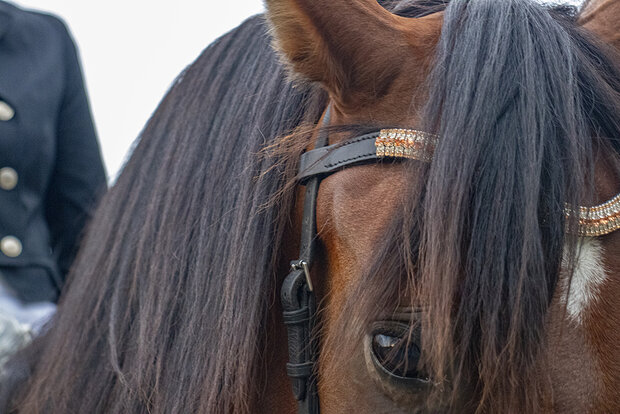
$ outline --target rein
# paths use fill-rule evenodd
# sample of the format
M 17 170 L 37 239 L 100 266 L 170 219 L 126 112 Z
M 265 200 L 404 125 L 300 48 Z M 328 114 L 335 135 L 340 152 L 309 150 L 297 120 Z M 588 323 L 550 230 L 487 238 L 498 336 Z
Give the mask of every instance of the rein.
M 302 219 L 300 253 L 299 259 L 291 262 L 291 271 L 284 281 L 281 290 L 281 298 L 283 309 L 283 318 L 288 332 L 289 363 L 287 363 L 287 373 L 292 381 L 293 393 L 298 402 L 298 414 L 319 414 L 320 409 L 316 378 L 316 366 L 318 351 L 318 345 L 313 331 L 316 324 L 316 301 L 310 273 L 317 241 L 316 210 L 319 187 L 322 180 L 332 174 L 350 166 L 369 161 L 376 161 L 386 158 L 396 159 L 401 158 L 430 162 L 439 140 L 437 135 L 409 129 L 386 129 L 356 137 L 343 143 L 328 145 L 328 135 L 326 128 L 330 123 L 331 105 L 326 111 L 314 149 L 302 154 L 297 179 L 300 184 L 306 186 Z M 605 235 L 620 229 L 620 193 L 609 201 L 593 207 L 579 207 L 579 227 L 577 233 L 578 237 L 593 237 Z M 567 218 L 572 217 L 573 209 L 566 205 L 565 214 Z

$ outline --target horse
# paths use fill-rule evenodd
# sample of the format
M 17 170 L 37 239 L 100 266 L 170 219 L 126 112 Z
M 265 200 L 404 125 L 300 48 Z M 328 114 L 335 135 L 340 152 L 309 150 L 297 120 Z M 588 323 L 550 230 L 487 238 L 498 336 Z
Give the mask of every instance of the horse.
M 21 413 L 319 413 L 499 413 L 620 413 L 620 264 L 615 253 L 620 246 L 618 193 L 620 188 L 620 61 L 613 48 L 596 35 L 606 23 L 597 12 L 582 25 L 574 8 L 545 6 L 529 0 L 414 0 L 377 2 L 373 0 L 266 0 L 266 17 L 254 17 L 213 43 L 176 80 L 143 131 L 118 180 L 100 204 L 86 234 L 56 315 L 45 332 L 10 362 L 14 375 L 3 383 L 5 412 Z
M 613 0 L 599 0 L 597 1 L 590 1 L 586 2 L 580 14 L 579 24 L 596 34 L 599 38 L 617 49 L 620 49 L 620 32 L 618 29 L 617 19 L 620 14 L 620 3 Z

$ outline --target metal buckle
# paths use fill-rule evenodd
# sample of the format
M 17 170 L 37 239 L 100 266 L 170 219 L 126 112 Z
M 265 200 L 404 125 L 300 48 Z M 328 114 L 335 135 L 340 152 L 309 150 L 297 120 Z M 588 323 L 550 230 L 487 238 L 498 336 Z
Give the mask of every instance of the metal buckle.
M 291 265 L 292 270 L 303 270 L 305 275 L 307 285 L 310 292 L 313 292 L 313 286 L 310 275 L 309 266 L 307 262 L 303 260 L 298 260 L 300 261 L 292 262 Z

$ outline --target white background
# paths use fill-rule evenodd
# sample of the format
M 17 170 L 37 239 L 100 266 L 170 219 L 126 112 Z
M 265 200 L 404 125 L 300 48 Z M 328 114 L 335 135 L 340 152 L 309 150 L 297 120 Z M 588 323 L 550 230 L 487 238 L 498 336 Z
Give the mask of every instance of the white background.
M 202 50 L 217 37 L 233 28 L 250 16 L 264 11 L 262 0 L 177 0 L 173 2 L 160 0 L 114 0 L 100 1 L 78 0 L 13 0 L 21 6 L 52 12 L 65 19 L 80 49 L 87 87 L 105 161 L 110 179 L 114 179 L 125 158 L 126 153 L 177 74 L 197 57 Z M 581 0 L 564 0 L 575 4 Z
M 110 181 L 114 179 L 125 158 L 126 153 L 176 76 L 186 66 L 194 60 L 205 47 L 218 37 L 236 26 L 248 17 L 264 10 L 262 0 L 178 0 L 172 1 L 152 0 L 112 0 L 102 1 L 80 0 L 8 0 L 23 7 L 51 12 L 63 18 L 68 25 L 77 43 L 80 53 L 94 117 Z

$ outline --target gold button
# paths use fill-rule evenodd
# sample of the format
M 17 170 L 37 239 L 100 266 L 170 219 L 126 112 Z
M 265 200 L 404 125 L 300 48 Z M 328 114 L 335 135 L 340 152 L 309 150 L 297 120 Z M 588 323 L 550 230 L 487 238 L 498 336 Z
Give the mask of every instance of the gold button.
M 15 188 L 18 182 L 18 174 L 14 169 L 9 167 L 5 167 L 0 169 L 0 188 L 7 190 L 11 190 Z
M 14 109 L 4 101 L 0 101 L 0 121 L 9 121 L 14 118 L 15 113 Z
M 0 240 L 0 250 L 7 256 L 13 258 L 20 256 L 22 252 L 22 245 L 19 239 L 13 236 L 6 236 Z

